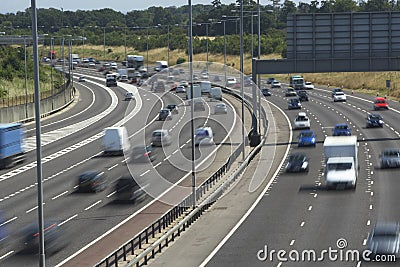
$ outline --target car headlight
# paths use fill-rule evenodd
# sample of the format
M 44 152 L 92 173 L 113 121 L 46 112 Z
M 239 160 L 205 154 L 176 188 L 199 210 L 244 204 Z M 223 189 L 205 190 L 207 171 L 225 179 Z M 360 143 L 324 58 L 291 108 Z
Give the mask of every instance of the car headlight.
M 382 120 L 378 120 L 380 121 L 378 122 L 382 124 L 384 122 Z
M 312 137 L 311 142 L 315 142 L 315 138 L 313 138 Z
M 301 167 L 302 169 L 306 169 L 308 165 L 308 162 L 303 162 L 302 166 Z

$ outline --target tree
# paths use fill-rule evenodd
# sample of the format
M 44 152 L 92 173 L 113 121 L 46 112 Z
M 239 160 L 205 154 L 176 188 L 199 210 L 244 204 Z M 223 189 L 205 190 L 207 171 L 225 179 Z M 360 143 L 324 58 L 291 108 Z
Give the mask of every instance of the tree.
M 334 5 L 334 12 L 353 12 L 358 10 L 358 7 L 356 2 L 352 0 L 336 0 L 335 4 Z

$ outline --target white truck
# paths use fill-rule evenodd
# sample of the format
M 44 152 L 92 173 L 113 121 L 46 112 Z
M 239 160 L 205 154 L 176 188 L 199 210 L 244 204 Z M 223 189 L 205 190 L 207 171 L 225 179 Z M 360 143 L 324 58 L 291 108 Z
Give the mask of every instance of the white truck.
M 193 98 L 201 98 L 202 93 L 201 88 L 202 87 L 198 84 L 193 84 Z M 191 89 L 190 84 L 186 90 L 186 99 L 189 100 L 191 99 Z
M 355 136 L 327 136 L 324 142 L 325 170 L 326 185 L 327 189 L 335 188 L 351 188 L 355 189 L 359 170 L 357 152 L 358 154 L 357 137 Z
M 118 155 L 122 155 L 130 149 L 130 143 L 128 139 L 128 134 L 126 128 L 122 126 L 123 127 L 109 127 L 104 129 L 104 133 L 102 141 L 103 149 L 104 154 Z
M 207 96 L 210 92 L 212 86 L 210 81 L 202 81 L 200 82 L 201 92 L 203 94 L 207 94 Z
M 210 89 L 209 96 L 212 99 L 214 99 L 222 101 L 222 89 L 219 87 L 213 87 Z
M 156 71 L 162 71 L 163 69 L 167 69 L 168 67 L 168 62 L 166 61 L 156 61 L 156 65 L 154 69 Z

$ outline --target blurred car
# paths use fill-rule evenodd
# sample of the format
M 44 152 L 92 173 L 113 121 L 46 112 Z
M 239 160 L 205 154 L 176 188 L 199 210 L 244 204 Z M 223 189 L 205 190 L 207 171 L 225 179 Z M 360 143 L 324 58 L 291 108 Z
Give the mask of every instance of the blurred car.
M 96 68 L 95 62 L 90 62 L 89 61 L 88 66 L 92 68 Z
M 265 88 L 261 89 L 261 91 L 264 96 L 271 96 L 272 95 L 269 89 L 268 88 Z
M 178 114 L 178 106 L 175 104 L 168 104 L 166 107 L 166 109 L 171 110 L 169 111 L 173 114 Z
M 170 110 L 168 109 L 161 109 L 159 112 L 158 120 L 163 121 L 167 120 L 171 120 L 172 119 L 172 115 Z
M 80 82 L 86 82 L 86 77 L 84 76 L 80 76 L 78 80 Z
M 374 110 L 385 109 L 389 109 L 388 103 L 387 102 L 385 98 L 381 97 L 377 97 L 374 102 Z
M 314 85 L 310 82 L 305 82 L 305 84 L 304 89 L 309 90 L 310 90 L 314 89 Z
M 115 62 L 111 62 L 110 65 L 111 68 L 114 69 L 118 69 L 117 63 Z
M 180 85 L 176 87 L 176 93 L 185 93 L 186 91 L 186 90 L 185 86 L 181 85 Z
M 336 92 L 333 96 L 334 103 L 335 102 L 346 102 L 347 100 L 346 94 L 343 92 Z
M 197 129 L 196 128 L 195 139 L 195 145 L 210 145 L 214 144 L 214 141 L 213 136 L 214 138 L 213 132 L 211 127 L 201 127 Z
M 378 127 L 383 127 L 383 123 L 382 116 L 378 114 L 368 114 L 367 118 L 365 119 L 367 120 L 366 125 L 367 128 Z
M 289 98 L 288 104 L 288 108 L 289 110 L 294 109 L 301 109 L 302 107 L 302 105 L 300 99 L 296 98 L 291 98 L 290 100 Z
M 336 124 L 333 130 L 333 136 L 350 136 L 351 134 L 351 129 L 349 125 L 345 124 Z
M 309 98 L 307 92 L 304 90 L 300 90 L 297 92 L 298 98 L 299 96 L 300 101 L 309 101 Z
M 236 85 L 237 83 L 237 81 L 235 77 L 228 77 L 226 81 L 226 86 L 228 87 L 232 87 Z
M 214 114 L 226 114 L 227 112 L 227 108 L 226 104 L 221 102 L 222 103 L 217 103 L 214 107 Z
M 220 82 L 221 80 L 220 76 L 219 75 L 215 75 L 213 81 L 216 82 Z
M 134 99 L 134 94 L 131 92 L 126 92 L 125 95 L 124 100 L 127 101 L 134 100 L 135 98 Z
M 186 89 L 189 85 L 188 81 L 183 80 L 183 81 L 180 82 L 180 86 L 184 86 Z
M 251 86 L 253 85 L 253 81 L 251 76 L 244 76 L 244 86 L 249 87 L 247 86 Z
M 200 74 L 200 78 L 203 79 L 209 79 L 209 76 L 207 72 L 203 72 Z
M 281 88 L 281 83 L 279 81 L 275 80 L 271 83 L 271 88 Z
M 194 99 L 194 111 L 205 111 L 206 109 L 204 104 L 202 100 L 203 99 Z
M 297 96 L 297 93 L 294 88 L 290 87 L 288 87 L 285 92 L 285 97 Z
M 380 157 L 380 163 L 381 169 L 388 168 L 396 168 L 400 167 L 400 149 L 390 148 L 391 149 L 387 149 L 383 150 L 379 157 Z
M 316 136 L 313 130 L 302 130 L 297 137 L 298 139 L 298 146 L 316 146 Z
M 310 128 L 310 121 L 308 117 L 305 112 L 299 112 L 294 121 L 294 127 L 295 129 Z
M 155 159 L 155 154 L 154 156 L 152 145 L 139 145 L 141 146 L 137 146 L 133 147 L 131 157 L 131 161 L 135 163 L 138 162 L 145 162 L 154 161 Z
M 378 222 L 373 228 L 371 232 L 368 236 L 367 243 L 366 245 L 368 250 L 371 251 L 370 259 L 372 260 L 375 259 L 376 255 L 394 255 L 397 259 L 399 255 L 400 241 L 400 230 L 399 223 L 395 222 Z
M 271 77 L 267 78 L 267 84 L 272 84 L 273 81 L 275 81 L 275 78 Z
M 332 97 L 338 92 L 343 92 L 341 88 L 334 88 L 332 91 Z
M 82 192 L 94 192 L 96 193 L 105 190 L 107 186 L 107 178 L 104 172 L 96 171 L 89 171 L 82 173 L 78 178 L 77 191 Z
M 135 203 L 143 201 L 145 199 L 146 195 L 144 188 L 140 187 L 132 176 L 121 176 L 117 181 L 115 185 L 115 201 L 118 202 L 124 202 Z
M 172 140 L 171 136 L 169 134 L 168 130 L 162 129 L 157 130 L 153 131 L 152 136 L 152 142 L 153 146 L 162 146 L 166 145 L 167 146 L 171 144 Z
M 305 154 L 301 153 L 293 153 L 295 154 L 290 154 L 288 157 L 288 161 L 286 165 L 285 170 L 287 172 L 308 172 L 309 170 L 309 160 Z
M 45 221 L 43 226 L 44 228 L 44 238 L 45 252 L 52 254 L 56 253 L 66 247 L 69 241 L 69 237 L 57 221 Z M 21 253 L 33 253 L 35 254 L 39 252 L 39 227 L 38 223 L 33 223 L 22 229 L 21 234 L 22 239 Z

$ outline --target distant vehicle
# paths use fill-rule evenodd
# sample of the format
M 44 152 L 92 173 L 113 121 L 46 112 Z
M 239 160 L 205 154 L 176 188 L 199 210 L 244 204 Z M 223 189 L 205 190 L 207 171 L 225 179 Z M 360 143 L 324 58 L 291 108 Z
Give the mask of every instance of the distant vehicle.
M 9 123 L 5 124 L 0 124 L 0 169 L 13 167 L 16 163 L 22 163 L 25 159 L 25 150 L 24 145 L 25 133 L 25 129 L 21 123 Z
M 244 76 L 244 86 L 251 86 L 253 85 L 253 81 L 251 76 Z
M 110 66 L 112 69 L 116 69 L 117 71 L 118 67 L 118 66 L 116 62 L 112 62 L 111 61 Z
M 304 89 L 305 85 L 304 77 L 303 79 L 301 75 L 300 77 L 299 75 L 297 76 L 291 76 L 290 79 L 290 86 L 294 88 L 296 90 L 300 90 Z
M 299 113 L 296 117 L 294 121 L 294 128 L 297 129 L 307 128 L 308 130 L 310 127 L 310 121 L 308 117 L 305 112 L 299 112 Z
M 138 185 L 134 178 L 130 176 L 123 176 L 118 179 L 115 185 L 115 201 L 118 202 L 123 202 L 136 203 L 141 202 L 146 198 L 146 194 L 142 187 Z
M 271 96 L 272 95 L 269 89 L 268 88 L 265 88 L 261 89 L 261 91 L 264 96 Z
M 298 98 L 299 96 L 300 101 L 309 101 L 309 97 L 306 91 L 304 90 L 300 90 L 297 92 Z
M 228 77 L 226 81 L 226 86 L 228 87 L 232 87 L 237 84 L 237 81 L 235 77 Z
M 281 88 L 281 83 L 279 81 L 275 80 L 271 83 L 271 88 Z
M 180 86 L 184 86 L 186 89 L 189 85 L 188 81 L 183 80 L 180 82 Z
M 155 155 L 153 152 L 153 150 L 152 145 L 146 145 L 148 146 L 142 145 L 138 146 L 133 147 L 131 157 L 131 162 L 135 163 L 142 162 L 150 162 L 155 160 Z
M 177 114 L 179 113 L 178 110 L 178 106 L 175 104 L 168 104 L 166 107 L 166 109 L 171 110 L 169 111 L 173 114 Z
M 130 143 L 128 139 L 128 135 L 127 131 L 125 127 L 121 126 L 122 127 L 108 127 L 104 129 L 104 133 L 102 141 L 103 149 L 104 153 L 107 154 L 112 154 L 123 155 L 123 153 L 128 151 L 130 148 Z
M 195 139 L 195 145 L 209 145 L 214 144 L 212 128 L 210 127 L 201 127 L 197 129 L 196 128 Z
M 84 76 L 80 76 L 78 80 L 80 82 L 86 82 L 86 77 Z
M 210 89 L 209 96 L 211 99 L 215 99 L 221 101 L 222 101 L 222 89 L 219 87 L 213 87 Z
M 109 87 L 113 86 L 117 86 L 117 78 L 115 74 L 107 74 L 106 77 L 106 86 Z
M 371 253 L 369 257 L 371 260 L 375 259 L 377 255 L 380 255 L 383 259 L 382 255 L 388 256 L 392 255 L 396 258 L 400 257 L 399 256 L 400 240 L 400 228 L 398 222 L 378 222 L 373 228 L 371 232 L 368 236 L 366 247 Z
M 334 88 L 332 91 L 332 97 L 334 97 L 334 95 L 338 92 L 342 92 L 344 91 L 340 88 Z
M 209 94 L 212 86 L 210 81 L 202 81 L 200 82 L 201 92 L 203 94 Z
M 201 88 L 199 84 L 193 84 L 193 98 L 201 98 L 202 94 L 201 93 Z M 187 88 L 186 93 L 186 98 L 187 100 L 191 99 L 191 88 L 189 88 L 191 87 Z
M 209 76 L 207 72 L 205 71 L 204 71 L 200 74 L 200 78 L 203 79 L 209 79 Z
M 288 104 L 288 108 L 289 110 L 294 109 L 301 109 L 302 107 L 302 105 L 300 99 L 296 98 L 291 98 L 290 100 L 289 98 Z
M 134 100 L 135 98 L 133 93 L 131 92 L 126 92 L 125 95 L 124 100 L 127 101 Z
M 88 67 L 92 68 L 96 68 L 95 62 L 89 62 L 88 65 Z
M 378 114 L 368 114 L 367 118 L 365 119 L 367 120 L 366 125 L 367 128 L 378 127 L 383 127 L 383 123 L 382 116 Z
M 381 97 L 377 97 L 374 102 L 374 110 L 385 109 L 387 109 L 388 111 L 389 107 L 388 104 L 385 98 Z
M 186 91 L 186 90 L 185 86 L 182 85 L 178 85 L 176 88 L 175 92 L 178 93 L 185 93 Z
M 119 81 L 120 80 L 121 82 L 125 82 L 128 81 L 128 76 L 124 74 L 120 75 Z
M 275 78 L 271 77 L 270 77 L 268 78 L 267 79 L 267 84 L 272 84 L 273 82 L 274 80 L 275 82 Z
M 152 142 L 153 146 L 167 146 L 171 144 L 172 140 L 171 136 L 169 134 L 168 130 L 160 129 L 161 130 L 157 130 L 153 131 L 152 136 Z
M 144 65 L 144 57 L 139 55 L 127 55 L 127 60 L 126 58 L 127 64 L 127 68 L 132 68 L 138 70 Z
M 171 120 L 172 119 L 172 115 L 169 109 L 161 109 L 159 112 L 158 120 L 163 121 L 167 120 Z
M 107 180 L 106 176 L 104 172 L 96 171 L 87 171 L 78 176 L 78 181 L 77 186 L 77 191 L 82 192 L 95 192 L 95 193 L 106 190 L 107 185 Z
M 200 98 L 196 98 L 193 100 L 194 106 L 194 111 L 204 111 L 206 110 L 205 105 L 202 99 Z
M 334 102 L 346 102 L 347 98 L 345 93 L 343 92 L 336 92 L 333 97 Z
M 310 82 L 305 82 L 304 89 L 309 90 L 310 90 L 314 89 L 314 85 Z
M 156 61 L 156 65 L 154 69 L 155 71 L 159 71 L 158 72 L 168 68 L 168 62 L 166 61 Z
M 400 149 L 399 149 L 392 148 L 383 150 L 380 156 L 380 163 L 381 169 L 388 168 L 399 168 L 400 166 Z
M 227 114 L 227 107 L 225 103 L 221 102 L 222 103 L 217 103 L 214 107 L 214 114 Z
M 156 83 L 153 91 L 156 92 L 165 92 L 165 85 L 163 81 L 157 81 Z
M 168 84 L 173 83 L 174 83 L 174 81 L 175 77 L 171 75 L 172 76 L 168 76 L 167 78 L 167 82 Z
M 308 172 L 309 170 L 309 160 L 305 154 L 301 153 L 296 153 L 289 155 L 287 164 L 286 165 L 286 169 L 285 167 L 286 172 Z
M 325 171 L 326 185 L 327 189 L 350 188 L 355 189 L 358 175 L 358 155 L 357 136 L 329 136 L 326 137 L 323 145 L 325 162 Z
M 213 81 L 216 82 L 220 82 L 221 80 L 220 76 L 219 75 L 215 75 Z
M 294 88 L 288 87 L 285 92 L 285 97 L 297 96 L 297 93 Z
M 349 125 L 345 124 L 336 124 L 333 130 L 333 136 L 350 136 L 351 134 L 351 130 Z
M 316 136 L 313 130 L 302 130 L 297 137 L 298 139 L 298 145 L 299 147 L 304 146 L 316 146 Z

